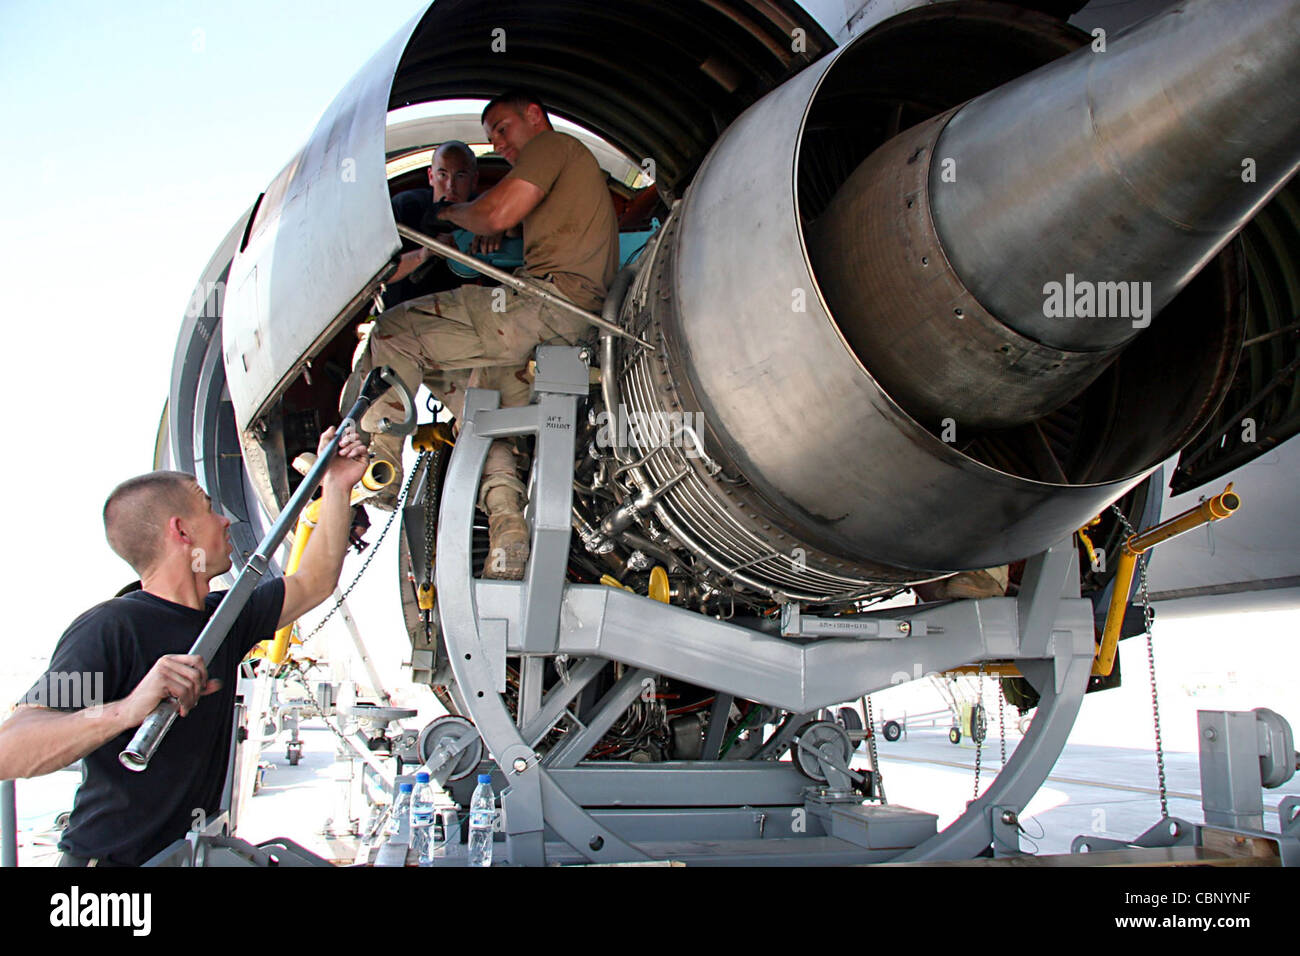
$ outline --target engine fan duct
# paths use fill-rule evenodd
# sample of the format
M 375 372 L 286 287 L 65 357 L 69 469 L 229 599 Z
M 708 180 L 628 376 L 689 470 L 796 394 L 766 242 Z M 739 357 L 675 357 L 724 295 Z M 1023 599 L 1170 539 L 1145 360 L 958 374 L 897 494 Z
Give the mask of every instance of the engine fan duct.
M 669 444 L 630 470 L 642 493 L 668 487 L 653 505 L 658 524 L 724 580 L 778 599 L 826 600 L 881 591 L 959 570 L 996 566 L 1036 553 L 1065 537 L 1138 483 L 1205 424 L 1231 378 L 1241 337 L 1241 261 L 1231 245 L 1166 307 L 1159 319 L 1106 366 L 1061 385 L 1059 375 L 1026 422 L 1012 427 L 962 427 L 952 442 L 941 420 L 914 417 L 871 371 L 877 355 L 857 350 L 827 303 L 808 251 L 805 225 L 821 215 L 850 174 L 880 144 L 978 95 L 1074 50 L 1088 38 L 1050 18 L 995 4 L 969 3 L 922 9 L 896 18 L 815 64 L 755 104 L 725 132 L 703 163 L 682 203 L 659 237 L 623 307 L 623 323 L 659 345 L 657 353 L 624 356 L 616 380 L 624 412 L 648 420 L 702 422 L 708 460 L 689 454 L 667 429 L 643 437 L 631 458 Z M 907 218 L 905 175 L 924 182 L 925 163 L 896 175 L 897 225 Z M 933 65 L 961 50 L 961 67 L 947 72 Z M 935 369 L 918 360 L 905 375 L 923 380 Z M 889 239 L 907 238 L 906 228 L 895 225 Z

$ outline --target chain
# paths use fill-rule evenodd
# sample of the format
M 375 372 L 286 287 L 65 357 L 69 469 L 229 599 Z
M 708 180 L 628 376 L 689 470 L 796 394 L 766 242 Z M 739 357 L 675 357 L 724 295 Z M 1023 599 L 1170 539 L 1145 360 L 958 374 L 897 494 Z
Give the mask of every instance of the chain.
M 379 536 L 371 546 L 367 557 L 351 582 L 330 610 L 302 640 L 304 644 L 322 629 L 343 604 L 356 586 L 372 561 L 389 530 L 400 513 L 415 478 L 419 473 L 419 467 L 428 453 L 423 451 L 416 466 L 412 471 L 396 501 L 393 509 Z
M 429 453 L 425 474 L 424 499 L 425 522 L 424 527 L 426 567 L 424 584 L 432 586 L 434 556 L 435 552 L 435 538 L 436 510 L 434 506 L 436 474 L 439 463 L 437 452 Z M 432 642 L 433 610 L 421 610 L 427 641 Z
M 887 804 L 883 783 L 883 778 L 879 766 L 877 753 L 876 730 L 872 713 L 872 706 L 870 696 L 863 696 L 864 714 L 866 718 L 867 728 L 869 732 L 867 737 L 872 770 L 875 777 L 877 797 L 882 805 Z
M 1166 775 L 1164 762 L 1154 655 L 1152 626 L 1154 615 L 1150 605 L 1147 570 L 1148 553 L 1138 557 L 1137 565 L 1139 574 L 1139 599 L 1142 606 L 1147 653 L 1155 739 L 1161 813 L 1162 820 L 1168 817 L 1168 805 Z M 1112 509 L 1129 536 L 1137 533 L 1127 518 L 1117 506 L 1112 505 Z
M 1006 739 L 1005 720 L 1005 702 L 1002 684 L 1003 682 L 999 681 L 998 692 L 999 716 L 1000 750 L 1000 763 L 1001 767 L 1005 767 L 1006 761 L 1006 750 L 1005 743 Z
M 970 726 L 971 736 L 975 739 L 976 745 L 974 784 L 974 800 L 979 798 L 979 783 L 981 770 L 982 736 L 979 732 L 978 725 L 979 710 L 982 706 L 983 697 L 985 661 L 981 661 L 977 677 L 978 681 L 977 698 L 977 704 L 971 709 Z

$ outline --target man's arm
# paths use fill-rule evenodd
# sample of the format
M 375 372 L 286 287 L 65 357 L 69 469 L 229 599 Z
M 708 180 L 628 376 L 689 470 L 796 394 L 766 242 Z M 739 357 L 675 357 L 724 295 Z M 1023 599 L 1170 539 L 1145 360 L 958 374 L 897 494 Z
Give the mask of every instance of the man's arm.
M 405 278 L 412 273 L 430 257 L 434 254 L 426 248 L 421 247 L 401 255 L 397 269 L 393 275 L 385 281 L 390 284 L 395 283 Z
M 159 659 L 128 697 L 97 707 L 90 707 L 74 712 L 63 712 L 40 706 L 22 705 L 0 726 L 0 780 L 40 776 L 63 768 L 89 754 L 120 734 L 139 726 L 163 698 L 177 697 L 182 718 L 193 708 L 199 697 L 219 690 L 222 682 L 208 679 L 202 658 L 194 655 L 168 655 Z
M 532 212 L 545 196 L 544 191 L 536 185 L 521 178 L 509 176 L 471 202 L 447 206 L 441 211 L 440 216 L 477 235 L 493 235 L 516 227 Z
M 327 599 L 337 585 L 348 545 L 352 521 L 351 490 L 364 474 L 369 462 L 366 446 L 361 443 L 355 432 L 350 431 L 343 436 L 336 456 L 331 462 L 322 481 L 322 498 L 319 519 L 300 561 L 297 571 L 284 579 L 284 600 L 276 629 L 286 626 Z M 333 437 L 335 429 L 331 428 L 320 437 L 319 454 Z

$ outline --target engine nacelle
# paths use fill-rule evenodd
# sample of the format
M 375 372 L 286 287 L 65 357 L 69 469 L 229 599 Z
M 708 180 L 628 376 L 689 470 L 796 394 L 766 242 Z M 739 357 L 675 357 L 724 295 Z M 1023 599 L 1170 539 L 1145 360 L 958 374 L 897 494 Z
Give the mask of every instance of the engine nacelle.
M 1002 565 L 1038 552 L 1069 535 L 1134 486 L 1203 427 L 1224 396 L 1242 340 L 1240 262 L 1232 246 L 1203 267 L 1295 169 L 1297 142 L 1285 92 L 1243 116 L 1229 90 L 1279 89 L 1274 80 L 1294 67 L 1294 32 L 1281 29 L 1287 5 L 1277 2 L 1231 18 L 1207 4 L 1113 43 L 1106 70 L 1091 68 L 1086 47 L 1013 83 L 905 129 L 878 147 L 872 115 L 886 92 L 924 89 L 925 64 L 899 64 L 900 38 L 943 21 L 923 14 L 905 16 L 824 58 L 753 105 L 718 140 L 646 261 L 623 307 L 624 322 L 659 348 L 626 357 L 605 400 L 642 425 L 636 448 L 619 449 L 628 495 L 652 500 L 655 522 L 724 581 L 778 599 L 841 600 L 959 570 Z M 1168 121 L 1155 93 L 1189 68 L 1173 51 L 1197 50 L 1206 80 L 1181 93 L 1175 112 L 1196 115 L 1197 159 L 1177 161 L 1186 174 L 1200 163 L 1199 188 L 1186 187 L 1125 218 L 1111 206 L 1133 201 L 1127 191 L 1105 204 L 1100 225 L 1088 206 L 1061 211 L 1031 189 L 1055 177 L 1064 196 L 1104 195 L 1134 169 L 1148 171 L 1159 189 L 1162 151 L 1186 146 L 1187 128 Z M 1070 282 L 1076 273 L 1096 281 L 1156 275 L 1156 317 L 1049 316 L 1044 274 Z M 1000 166 L 988 159 L 1002 139 L 1021 144 L 1043 124 L 1097 156 L 1070 169 L 1049 168 L 1060 148 Z M 994 220 L 1004 247 L 1027 258 L 1044 221 L 1057 217 L 1023 279 L 1008 264 L 994 296 L 980 280 L 994 260 L 976 233 L 980 218 Z M 1256 190 L 1234 189 L 1216 170 L 1234 167 L 1243 142 L 1270 158 L 1273 179 Z M 996 68 L 959 89 L 930 89 L 936 108 L 982 81 L 996 85 Z M 1003 42 L 1037 43 L 1047 60 L 1062 39 L 1023 33 Z M 1122 137 L 1143 108 L 1158 135 Z M 960 188 L 941 174 L 949 151 L 961 156 Z M 702 422 L 705 455 L 675 421 Z M 1234 66 L 1240 49 L 1264 50 L 1250 70 Z M 1036 204 L 1019 209 L 1015 175 Z M 1071 120 L 1092 103 L 1093 127 Z M 1024 90 L 1036 90 L 1041 117 L 1031 112 Z

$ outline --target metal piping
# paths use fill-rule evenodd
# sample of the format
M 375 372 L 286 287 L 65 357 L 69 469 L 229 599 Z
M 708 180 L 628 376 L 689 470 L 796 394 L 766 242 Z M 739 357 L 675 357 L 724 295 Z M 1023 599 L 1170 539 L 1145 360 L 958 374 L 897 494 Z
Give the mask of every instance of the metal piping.
M 1206 524 L 1228 517 L 1240 507 L 1241 500 L 1230 482 L 1223 492 L 1198 505 L 1143 532 L 1131 535 L 1123 543 L 1114 581 L 1101 643 L 1093 665 L 1092 674 L 1098 676 L 1109 676 L 1112 671 L 1138 559 L 1142 554 L 1161 543 Z
M 17 867 L 17 824 L 16 801 L 16 784 L 13 779 L 0 781 L 0 867 L 9 868 Z
M 383 459 L 377 459 L 370 464 L 362 478 L 361 483 L 364 489 L 371 492 L 381 491 L 393 482 L 396 476 L 395 470 L 391 464 Z
M 1103 351 L 1130 341 L 1284 185 L 1300 164 L 1300 13 L 1294 0 L 1188 0 L 1097 47 L 1097 42 L 971 101 L 958 111 L 938 140 L 930 183 L 934 218 L 949 260 L 980 303 L 1000 320 L 1035 341 L 1070 351 Z M 1147 283 L 1146 317 L 1052 316 L 1045 314 L 1046 284 L 1066 284 L 1068 274 L 1086 282 Z
M 699 410 L 707 419 L 710 454 L 727 464 L 728 482 L 697 472 L 658 504 L 655 514 L 689 547 L 703 540 L 701 559 L 743 584 L 758 579 L 760 595 L 818 590 L 805 574 L 793 588 L 761 563 L 744 572 L 735 567 L 761 555 L 805 547 L 811 566 L 863 577 L 880 589 L 1018 560 L 1067 535 L 1139 482 L 1207 419 L 1227 386 L 1221 370 L 1234 352 L 1234 317 L 1213 315 L 1213 304 L 1187 303 L 1185 327 L 1154 328 L 1115 364 L 1108 392 L 1082 397 L 1075 431 L 1105 436 L 1093 462 L 1083 459 L 1050 475 L 1031 461 L 992 466 L 959 449 L 976 433 L 958 428 L 958 441 L 944 441 L 940 432 L 914 416 L 873 373 L 873 357 L 854 350 L 814 275 L 797 178 L 826 146 L 808 117 L 837 107 L 852 118 L 873 39 L 870 33 L 827 56 L 753 105 L 722 135 L 695 177 L 656 262 L 625 309 L 625 324 L 661 344 L 659 353 L 640 356 L 619 379 L 627 402 L 639 387 L 649 411 Z M 1164 415 L 1169 423 L 1155 433 L 1147 421 L 1115 414 L 1111 392 L 1143 402 L 1150 422 Z M 1203 337 L 1212 326 L 1224 332 L 1203 350 L 1180 349 L 1169 337 Z M 1054 370 L 1045 350 L 1043 365 L 1023 391 L 1031 397 Z M 912 368 L 916 379 L 942 370 L 932 354 Z M 1150 382 L 1149 354 L 1167 358 L 1160 381 Z M 660 454 L 639 470 L 659 478 L 668 456 Z M 1022 436 L 993 436 L 1020 454 Z M 736 244 L 734 236 L 762 235 L 760 243 Z M 906 195 L 895 195 L 898 216 L 906 216 Z M 962 352 L 942 364 L 960 366 L 971 357 Z M 829 587 L 811 600 L 832 598 Z M 916 272 L 933 267 L 917 259 Z
M 519 292 L 539 298 L 547 303 L 610 333 L 635 342 L 653 351 L 655 347 L 650 343 L 626 331 L 616 324 L 580 308 L 572 303 L 537 286 L 526 279 L 491 265 L 414 229 L 398 224 L 396 228 L 401 237 L 412 241 L 447 259 L 461 264 L 514 289 Z
M 615 416 L 620 415 L 621 403 L 617 364 L 619 356 L 615 336 L 609 331 L 601 336 L 601 392 L 609 422 L 615 425 L 610 429 L 615 441 L 611 443 L 616 459 L 621 463 L 626 461 L 626 451 L 618 442 L 618 433 Z M 602 307 L 602 317 L 609 325 L 620 328 L 617 321 L 628 290 L 637 274 L 636 266 L 627 266 L 617 274 L 611 284 Z
M 679 540 L 704 563 L 735 583 L 776 600 L 823 601 L 830 595 L 856 594 L 873 589 L 868 581 L 845 576 L 838 576 L 810 567 L 784 581 L 741 573 L 749 559 L 729 560 L 718 553 L 713 544 L 705 545 L 699 533 L 710 532 L 713 540 L 743 553 L 762 548 L 761 554 L 771 552 L 751 530 L 737 526 L 725 529 L 705 512 L 713 505 L 703 487 L 697 487 L 700 477 L 694 474 L 690 487 L 671 497 L 672 507 L 682 512 L 681 520 L 662 502 L 655 503 L 654 514 L 670 535 Z M 650 412 L 656 410 L 653 385 L 645 379 L 644 356 L 627 372 L 626 381 L 629 386 L 632 405 L 639 410 Z M 655 484 L 656 477 L 639 467 L 631 472 L 638 485 Z M 735 534 L 745 534 L 749 540 L 736 541 Z M 691 531 L 685 528 L 683 521 L 690 521 Z M 812 590 L 819 582 L 824 590 Z M 704 498 L 704 503 L 695 501 L 696 496 Z M 660 463 L 667 473 L 668 463 Z

